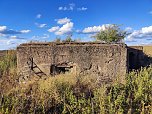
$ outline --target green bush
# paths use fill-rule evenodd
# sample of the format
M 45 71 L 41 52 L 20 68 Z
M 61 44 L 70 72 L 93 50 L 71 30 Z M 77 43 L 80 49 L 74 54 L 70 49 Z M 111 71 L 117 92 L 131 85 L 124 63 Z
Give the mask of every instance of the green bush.
M 148 68 L 143 68 L 139 71 L 134 71 L 126 75 L 126 79 L 125 84 L 117 83 L 111 83 L 111 85 L 103 85 L 105 84 L 99 86 L 99 82 L 97 82 L 97 77 L 87 76 L 75 76 L 71 74 L 62 74 L 58 76 L 54 77 L 50 77 L 43 79 L 35 80 L 34 78 L 29 81 L 25 84 L 19 84 L 0 97 L 0 112 L 3 114 L 51 114 L 49 113 L 56 114 L 61 114 L 59 113 L 68 114 L 151 114 L 152 112 L 152 68 L 151 66 Z M 6 58 L 8 67 L 15 67 L 15 62 L 11 63 L 10 64 Z M 8 70 L 7 67 L 3 67 L 3 71 Z M 12 57 L 11 60 L 15 60 Z
M 98 41 L 103 41 L 107 43 L 112 43 L 110 42 L 115 43 L 120 42 L 128 35 L 126 31 L 121 30 L 119 26 L 115 24 L 111 25 L 109 25 L 105 26 L 105 30 L 102 30 L 94 36 L 93 37 Z

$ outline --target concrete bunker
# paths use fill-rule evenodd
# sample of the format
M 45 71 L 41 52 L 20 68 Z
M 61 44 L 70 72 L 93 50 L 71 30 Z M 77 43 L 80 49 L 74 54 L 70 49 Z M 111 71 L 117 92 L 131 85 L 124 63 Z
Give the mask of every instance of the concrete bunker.
M 62 43 L 58 43 L 52 42 L 50 43 L 30 43 L 22 44 L 18 47 L 17 48 L 17 62 L 18 72 L 22 72 L 24 75 L 24 72 L 30 76 L 37 75 L 43 75 L 52 76 L 60 74 L 72 73 L 78 75 L 92 75 L 92 76 L 96 75 L 100 77 L 108 82 L 108 80 L 112 80 L 121 75 L 123 79 L 127 71 L 127 46 L 124 44 L 106 44 L 98 42 L 78 42 Z M 32 61 L 33 63 L 32 67 L 29 67 L 28 62 L 31 57 L 34 59 Z M 27 72 L 26 71 L 31 71 L 31 73 Z

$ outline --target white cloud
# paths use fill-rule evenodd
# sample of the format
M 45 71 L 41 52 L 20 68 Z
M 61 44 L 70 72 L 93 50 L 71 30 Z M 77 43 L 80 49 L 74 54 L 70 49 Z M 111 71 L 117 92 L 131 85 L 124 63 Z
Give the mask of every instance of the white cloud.
M 64 12 L 65 11 L 69 9 L 67 7 L 63 7 Z
M 73 10 L 75 6 L 75 5 L 76 4 L 72 3 L 70 4 L 69 5 L 69 10 Z
M 30 30 L 22 30 L 19 32 L 24 33 L 28 33 L 32 31 Z
M 92 27 L 83 28 L 85 29 L 81 32 L 86 33 L 91 33 L 100 32 L 102 28 L 102 26 L 94 26 Z
M 12 39 L 19 39 L 17 40 L 21 39 L 19 40 L 26 39 L 26 38 L 21 37 L 17 36 L 13 35 L 15 36 L 10 36 L 7 38 Z
M 24 38 L 14 35 L 9 36 L 11 35 L 5 35 L 5 36 L 0 38 L 0 50 L 5 50 L 17 48 L 15 47 L 19 45 L 19 44 L 27 42 L 28 38 Z
M 10 39 L 5 43 L 8 45 L 16 45 L 16 46 L 22 43 L 25 43 L 26 41 L 27 40 L 14 39 Z
M 6 45 L 6 44 L 8 40 L 9 39 L 0 39 L 0 45 Z
M 69 8 L 60 6 L 60 7 L 57 9 L 61 11 L 61 10 L 65 11 Z
M 0 36 L 10 35 L 19 34 L 28 33 L 32 30 L 25 30 L 17 31 L 19 30 L 8 29 L 7 26 L 0 26 Z
M 55 26 L 49 29 L 48 28 L 48 32 L 54 32 L 56 36 L 57 35 L 71 34 L 72 32 L 72 31 L 74 23 L 70 21 L 72 20 L 66 17 L 65 18 L 59 19 L 55 19 L 56 22 L 57 20 L 57 24 L 63 25 L 61 26 Z
M 66 17 L 65 18 L 59 19 L 55 19 L 56 22 L 57 20 L 57 24 L 65 24 L 71 21 L 72 20 Z
M 44 34 L 41 36 L 33 36 L 32 39 L 45 39 L 50 37 L 50 35 L 48 34 Z
M 0 37 L 3 37 L 7 35 L 4 34 L 0 33 Z
M 66 7 L 59 7 L 58 10 L 64 10 L 62 11 L 70 10 Z
M 41 14 L 37 14 L 36 18 L 39 19 L 43 16 Z
M 49 29 L 48 28 L 48 32 L 54 32 L 58 30 L 59 30 L 60 27 L 58 26 L 54 26 L 56 27 L 53 27 Z
M 60 35 L 67 34 L 72 32 L 73 24 L 74 26 L 73 22 L 69 22 L 65 24 L 59 29 L 59 30 L 55 32 L 56 35 Z
M 89 8 L 83 7 L 79 8 L 76 9 L 79 11 L 85 11 Z
M 47 24 L 43 24 L 35 23 L 36 26 L 40 28 L 43 28 L 47 26 Z
M 6 36 L 8 37 L 1 38 L 0 41 L 0 50 L 12 49 L 16 47 L 18 45 L 22 43 L 28 42 L 26 41 L 28 40 L 15 36 Z
M 77 6 L 73 3 L 69 4 L 65 6 L 62 6 L 58 7 L 58 10 L 63 11 L 71 11 L 75 10 L 80 11 L 85 11 L 89 8 L 82 6 L 84 7 L 75 7 Z
M 8 28 L 5 26 L 0 26 L 0 30 L 1 32 L 6 30 Z
M 63 10 L 63 7 L 59 7 L 58 10 Z
M 141 39 L 152 38 L 152 26 L 148 26 L 150 27 L 144 27 L 139 30 L 134 30 L 130 35 L 125 38 L 125 41 L 131 41 L 135 39 Z
M 130 27 L 126 27 L 125 30 L 126 31 L 132 31 L 134 29 Z
M 81 33 L 81 30 L 78 29 L 74 32 L 78 33 Z
M 42 28 L 46 27 L 47 24 L 40 24 L 39 27 Z
M 145 34 L 151 34 L 152 36 L 152 26 L 148 26 L 150 27 L 143 27 L 141 30 L 142 33 Z
M 61 6 L 57 9 L 59 10 L 62 11 L 60 10 L 67 11 L 65 10 L 73 11 L 75 7 L 75 4 L 73 3 L 69 4 L 67 5 L 69 6 Z
M 17 39 L 17 36 L 10 36 L 10 39 Z
M 90 34 L 100 32 L 102 30 L 104 30 L 108 28 L 114 26 L 111 24 L 104 24 L 106 25 L 98 26 L 88 27 L 83 29 L 82 33 L 86 34 Z
M 50 37 L 50 35 L 48 34 L 43 34 L 42 38 L 44 38 L 45 39 Z

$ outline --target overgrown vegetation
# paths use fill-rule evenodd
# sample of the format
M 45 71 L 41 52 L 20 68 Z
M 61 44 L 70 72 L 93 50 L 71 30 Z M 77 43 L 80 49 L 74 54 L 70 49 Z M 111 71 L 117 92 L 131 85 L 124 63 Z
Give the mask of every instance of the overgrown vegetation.
M 98 41 L 102 41 L 108 43 L 115 43 L 120 42 L 129 34 L 127 32 L 120 29 L 120 26 L 119 26 L 115 24 L 111 25 L 105 26 L 105 30 L 102 30 L 94 36 L 93 37 Z
M 16 69 L 16 52 L 13 50 L 11 50 L 7 52 L 7 55 L 1 58 L 0 59 L 0 76 L 7 75 L 8 75 L 12 72 L 10 71 Z
M 90 76 L 76 76 L 72 75 L 64 74 L 54 77 L 49 77 L 46 79 L 40 79 L 38 80 L 34 77 L 29 81 L 23 84 L 17 84 L 19 83 L 11 84 L 10 77 L 15 81 L 16 77 L 11 75 L 16 75 L 16 72 L 12 72 L 11 68 L 12 69 L 16 69 L 16 59 L 11 57 L 13 55 L 7 55 L 0 63 L 0 67 L 2 72 L 0 80 L 8 79 L 4 83 L 0 83 L 1 90 L 0 97 L 0 113 L 5 114 L 61 114 L 59 113 L 68 114 L 152 114 L 152 67 L 147 68 L 143 68 L 139 71 L 134 71 L 130 73 L 126 76 L 126 83 L 122 84 L 117 82 L 114 82 L 110 85 L 99 84 L 98 78 Z M 9 90 L 4 84 L 9 83 L 10 85 Z M 5 88 L 8 90 L 4 92 Z
M 78 39 L 73 39 L 71 33 L 69 36 L 68 34 L 64 40 L 60 40 L 62 39 L 59 37 L 58 37 L 53 41 L 59 43 L 64 42 L 62 43 L 69 42 L 80 42 L 80 41 L 79 37 Z
M 16 85 L 17 74 L 16 69 L 17 71 L 16 66 L 17 66 L 16 62 L 17 64 L 16 59 L 16 51 L 12 50 L 8 51 L 7 50 L 7 55 L 3 57 L 0 58 L 0 95 L 1 95 L 6 92 L 10 90 L 11 89 Z

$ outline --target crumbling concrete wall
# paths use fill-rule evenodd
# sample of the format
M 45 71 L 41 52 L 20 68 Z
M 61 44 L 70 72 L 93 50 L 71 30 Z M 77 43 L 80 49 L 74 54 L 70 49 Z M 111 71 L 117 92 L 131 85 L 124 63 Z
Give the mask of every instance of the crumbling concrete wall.
M 23 73 L 29 75 L 33 75 L 32 69 L 36 74 L 41 72 L 42 73 L 46 75 L 55 75 L 58 73 L 65 73 L 66 71 L 71 72 L 77 75 L 94 75 L 99 76 L 101 80 L 106 81 L 111 81 L 117 77 L 118 76 L 122 76 L 123 79 L 126 73 L 127 69 L 127 49 L 125 44 L 110 44 L 94 43 L 90 43 L 84 42 L 86 43 L 46 43 L 24 44 L 20 45 L 17 49 L 17 62 L 18 72 Z M 32 64 L 29 68 L 29 58 L 32 58 L 32 62 L 34 62 L 34 64 Z M 34 71 L 35 67 L 38 67 L 36 72 Z M 32 65 L 33 69 L 31 67 Z

